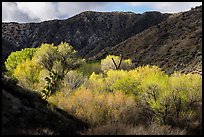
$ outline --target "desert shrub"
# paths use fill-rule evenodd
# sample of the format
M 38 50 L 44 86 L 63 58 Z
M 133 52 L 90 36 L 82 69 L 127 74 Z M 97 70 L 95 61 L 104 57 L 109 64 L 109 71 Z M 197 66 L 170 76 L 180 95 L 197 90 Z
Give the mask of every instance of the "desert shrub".
M 130 93 L 135 95 L 137 98 L 137 96 L 140 92 L 147 91 L 146 87 L 149 87 L 149 85 L 154 85 L 154 84 L 162 86 L 164 86 L 163 89 L 168 86 L 166 84 L 165 82 L 168 80 L 167 76 L 160 68 L 156 66 L 151 66 L 147 65 L 145 66 L 141 66 L 136 68 L 132 70 L 129 70 L 124 78 L 119 80 L 114 84 L 122 88 L 124 92 Z M 160 82 L 162 82 L 162 85 L 160 85 Z
M 120 57 L 118 56 L 112 55 L 108 55 L 106 58 L 101 60 L 101 70 L 104 71 L 112 69 L 112 70 L 116 70 L 116 67 L 113 62 L 112 59 L 113 58 L 117 66 L 118 66 L 120 61 Z M 128 70 L 132 68 L 133 67 L 132 62 L 130 59 L 123 59 L 122 61 L 119 69 Z
M 67 97 L 65 96 L 61 93 L 57 93 L 53 96 L 51 96 L 48 100 L 54 104 L 72 114 L 82 120 L 94 126 L 100 124 L 105 123 L 110 120 L 115 120 L 119 119 L 119 116 L 122 111 L 129 106 L 133 105 L 135 102 L 133 98 L 124 94 L 121 92 L 116 92 L 115 94 L 111 93 L 104 92 L 102 93 L 90 91 L 90 90 L 82 88 L 83 89 L 79 89 L 71 94 L 71 96 Z
M 190 102 L 188 103 L 198 102 L 202 100 L 202 76 L 198 74 L 194 74 L 188 73 L 190 74 L 184 74 L 176 72 L 172 75 L 171 75 L 170 79 L 171 89 L 173 92 L 177 92 L 177 94 L 180 94 L 180 92 L 185 92 L 185 96 L 181 96 L 187 100 L 187 98 Z
M 65 76 L 62 82 L 63 82 L 63 87 L 65 90 L 64 89 L 65 94 L 69 94 L 70 93 L 65 93 L 69 91 L 70 92 L 78 88 L 84 84 L 86 82 L 87 78 L 81 73 L 80 72 L 71 70 L 71 71 L 68 72 Z
M 107 85 L 110 89 L 112 91 L 121 91 L 126 94 L 136 94 L 138 85 L 138 83 L 137 79 L 133 79 L 135 78 L 131 76 L 128 71 L 122 70 L 109 70 L 106 73 L 105 72 L 106 76 L 105 80 L 107 84 Z
M 106 84 L 107 90 L 105 91 L 115 92 L 116 87 L 115 89 L 114 87 L 114 83 L 118 80 L 125 78 L 127 75 L 127 71 L 121 70 L 110 70 L 106 71 L 104 76 L 105 76 L 104 80 Z
M 159 120 L 163 120 L 161 121 L 165 123 L 166 121 L 166 104 L 168 107 L 168 102 L 169 104 L 167 97 L 169 96 L 168 83 L 168 76 L 163 73 L 160 71 L 156 72 L 151 70 L 153 69 L 147 67 L 145 71 L 146 75 L 145 77 L 141 78 L 141 82 L 138 88 L 138 99 L 141 101 L 137 102 L 145 108 L 146 109 L 142 109 L 149 115 L 150 115 L 154 114 L 156 117 L 157 119 L 159 116 Z M 149 69 L 149 73 L 148 71 Z

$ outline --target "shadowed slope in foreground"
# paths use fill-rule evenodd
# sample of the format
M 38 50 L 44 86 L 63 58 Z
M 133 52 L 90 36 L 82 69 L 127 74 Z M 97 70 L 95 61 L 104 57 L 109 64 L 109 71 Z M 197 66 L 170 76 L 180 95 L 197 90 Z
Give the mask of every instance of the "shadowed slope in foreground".
M 40 98 L 40 96 L 33 92 L 29 91 L 27 91 L 18 86 L 9 83 L 5 81 L 3 81 L 2 94 L 2 134 L 5 135 L 15 135 L 19 134 L 28 135 L 55 135 L 60 134 L 60 135 L 64 134 L 68 135 L 71 134 L 73 135 L 78 134 L 78 131 L 83 130 L 87 125 L 72 116 L 68 114 L 64 111 L 54 107 L 52 107 L 45 101 Z

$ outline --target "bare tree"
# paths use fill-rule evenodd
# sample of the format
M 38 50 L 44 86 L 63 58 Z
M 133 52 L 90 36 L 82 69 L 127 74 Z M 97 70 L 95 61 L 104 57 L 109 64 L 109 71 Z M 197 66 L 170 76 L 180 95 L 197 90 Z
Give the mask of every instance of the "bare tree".
M 123 57 L 120 53 L 120 58 L 121 56 L 118 66 L 112 57 L 112 60 L 116 68 L 117 71 L 120 67 L 122 62 Z

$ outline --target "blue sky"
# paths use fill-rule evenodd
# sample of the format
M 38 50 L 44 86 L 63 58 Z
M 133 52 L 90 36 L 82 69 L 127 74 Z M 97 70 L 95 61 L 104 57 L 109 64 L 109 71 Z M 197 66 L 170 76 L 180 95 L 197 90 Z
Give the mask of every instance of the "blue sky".
M 5 22 L 17 22 L 21 23 L 30 22 L 40 22 L 48 20 L 57 19 L 66 19 L 80 13 L 84 11 L 95 11 L 104 12 L 121 11 L 125 12 L 128 11 L 136 13 L 143 13 L 147 11 L 158 11 L 164 13 L 172 13 L 181 12 L 189 10 L 193 7 L 202 5 L 202 2 L 2 2 L 2 21 Z
M 145 6 L 141 6 L 135 7 L 137 6 L 130 6 L 132 5 L 126 2 L 110 2 L 107 6 L 105 11 L 122 11 L 129 12 L 129 11 L 137 13 L 142 13 L 149 10 L 149 8 Z

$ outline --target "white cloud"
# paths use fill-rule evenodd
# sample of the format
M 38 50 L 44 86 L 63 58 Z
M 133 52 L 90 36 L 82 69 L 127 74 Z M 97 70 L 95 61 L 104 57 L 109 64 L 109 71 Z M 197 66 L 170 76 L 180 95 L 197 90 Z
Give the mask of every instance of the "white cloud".
M 168 13 L 172 13 L 184 11 L 190 10 L 193 6 L 194 7 L 202 5 L 202 2 L 128 2 L 127 4 L 131 6 L 140 7 L 145 6 L 143 7 L 148 8 L 150 9 L 159 11 L 164 13 L 164 12 Z
M 25 22 L 42 21 L 54 19 L 65 19 L 84 11 L 92 10 L 96 10 L 99 11 L 104 9 L 107 4 L 106 2 L 3 2 L 3 6 L 2 21 L 10 21 Z
M 118 3 L 111 2 L 2 2 L 2 21 L 5 22 L 37 22 L 48 20 L 57 19 L 66 19 L 81 12 L 86 11 L 92 10 L 93 11 L 109 11 L 113 10 L 113 5 L 117 5 Z M 121 8 L 122 10 L 124 5 L 132 7 L 135 7 L 139 9 L 153 10 L 156 10 L 162 12 L 178 12 L 188 10 L 192 7 L 199 6 L 197 5 L 202 5 L 202 2 L 148 2 L 125 2 L 121 3 L 118 4 L 121 4 Z
M 24 13 L 19 9 L 18 8 L 16 3 L 12 2 L 2 2 L 2 21 L 5 22 L 23 22 L 36 21 L 31 19 L 30 19 L 28 15 L 25 13 Z
M 26 14 L 32 19 L 39 19 L 40 21 L 44 20 L 48 20 L 57 18 L 57 14 L 55 4 L 51 2 L 16 2 L 17 6 L 22 12 Z

